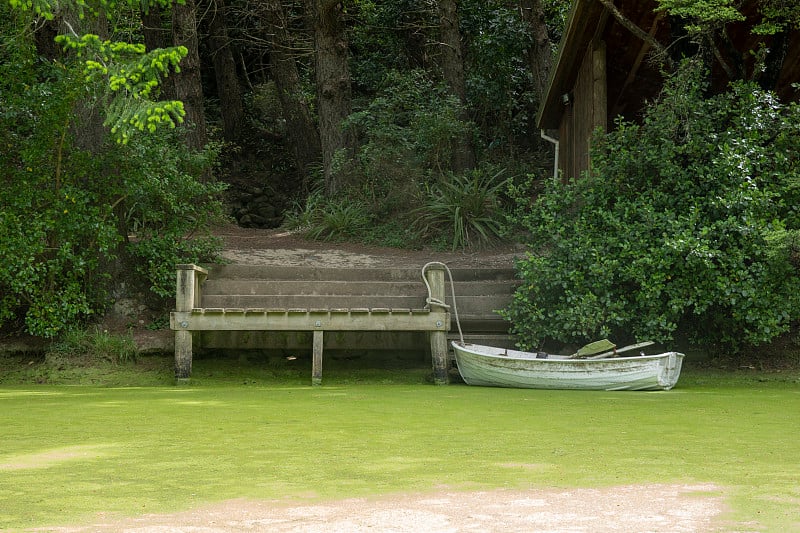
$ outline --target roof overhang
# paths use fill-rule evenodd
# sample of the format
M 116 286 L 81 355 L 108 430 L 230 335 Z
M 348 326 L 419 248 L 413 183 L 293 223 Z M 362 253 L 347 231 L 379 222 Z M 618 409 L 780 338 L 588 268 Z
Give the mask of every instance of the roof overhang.
M 537 128 L 542 129 L 558 129 L 561 115 L 562 96 L 569 91 L 575 83 L 578 73 L 578 66 L 585 55 L 600 25 L 604 20 L 603 13 L 605 8 L 596 0 L 575 0 L 570 12 L 566 28 L 560 43 L 556 62 L 550 73 L 547 91 L 541 103 L 537 119 Z

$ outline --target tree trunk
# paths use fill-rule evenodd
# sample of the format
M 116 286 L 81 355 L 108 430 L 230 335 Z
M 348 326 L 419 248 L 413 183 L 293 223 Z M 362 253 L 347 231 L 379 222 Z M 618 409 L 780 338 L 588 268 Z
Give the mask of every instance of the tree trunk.
M 306 0 L 306 6 L 312 22 L 315 52 L 315 70 L 320 139 L 326 192 L 329 196 L 335 194 L 339 188 L 338 179 L 331 170 L 336 152 L 352 146 L 351 136 L 346 134 L 341 125 L 351 112 L 351 81 L 348 61 L 349 49 L 342 17 L 343 4 L 337 0 Z
M 171 45 L 171 37 L 169 28 L 166 24 L 165 13 L 164 9 L 156 5 L 151 5 L 146 12 L 142 12 L 141 17 L 143 39 L 148 51 L 159 48 L 165 48 Z
M 305 181 L 308 165 L 321 159 L 320 138 L 307 103 L 302 94 L 299 75 L 295 59 L 291 52 L 291 38 L 287 28 L 287 18 L 281 0 L 266 0 L 266 22 L 271 39 L 270 60 L 270 70 L 276 86 L 284 118 L 287 123 L 287 131 L 288 141 L 293 152 L 298 170 L 304 178 L 304 189 L 307 189 Z
M 186 0 L 182 4 L 177 2 L 173 3 L 173 46 L 186 46 L 188 52 L 187 56 L 180 62 L 181 72 L 175 74 L 175 80 L 176 98 L 184 103 L 186 113 L 185 136 L 187 145 L 190 149 L 199 151 L 203 149 L 207 143 L 206 128 L 198 46 L 196 7 L 194 0 Z
M 147 12 L 142 12 L 141 16 L 143 37 L 147 51 L 171 46 L 171 21 L 166 20 L 166 11 L 161 7 L 155 4 L 150 6 Z M 159 85 L 160 97 L 165 100 L 176 100 L 173 74 L 162 79 Z
M 224 137 L 226 141 L 233 142 L 239 138 L 244 119 L 244 108 L 231 44 L 225 19 L 225 7 L 224 0 L 212 0 L 208 12 L 208 36 L 216 83 L 217 94 L 219 98 Z
M 535 92 L 539 103 L 543 100 L 547 89 L 552 60 L 552 44 L 548 32 L 542 0 L 520 0 L 520 8 L 523 21 L 529 26 L 533 40 L 532 46 L 527 51 L 527 61 L 533 76 Z
M 108 137 L 108 129 L 104 124 L 104 117 L 94 102 L 81 99 L 76 99 L 71 119 L 71 127 L 74 138 L 74 146 L 79 149 L 91 154 L 96 154 L 100 152 Z M 109 38 L 109 21 L 103 12 L 94 17 L 82 17 L 73 12 L 67 12 L 63 14 L 64 28 L 62 28 L 63 33 L 82 35 L 93 34 L 104 40 Z
M 445 80 L 453 94 L 457 96 L 462 106 L 461 118 L 465 122 L 469 120 L 466 113 L 466 88 L 459 22 L 456 0 L 438 0 L 438 7 L 442 46 L 442 69 Z M 474 168 L 475 164 L 474 148 L 469 139 L 465 137 L 459 140 L 453 154 L 452 167 L 456 172 Z

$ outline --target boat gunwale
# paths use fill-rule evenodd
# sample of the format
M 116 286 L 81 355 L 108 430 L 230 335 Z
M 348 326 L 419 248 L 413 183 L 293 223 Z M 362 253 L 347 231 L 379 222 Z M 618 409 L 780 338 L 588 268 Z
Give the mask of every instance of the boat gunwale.
M 548 358 L 542 358 L 536 357 L 536 352 L 526 352 L 518 350 L 509 350 L 517 353 L 526 354 L 530 356 L 518 356 L 510 354 L 497 354 L 480 350 L 471 349 L 467 346 L 475 346 L 497 350 L 504 350 L 500 348 L 469 343 L 460 344 L 460 341 L 452 341 L 451 343 L 457 355 L 459 349 L 482 357 L 488 357 L 503 360 L 532 361 L 545 363 L 549 362 L 566 363 L 593 363 L 613 361 L 619 362 L 632 361 L 652 360 L 667 357 L 673 354 L 682 358 L 686 356 L 682 352 L 669 351 L 658 354 L 627 356 L 616 357 L 612 356 L 600 359 L 584 358 L 574 358 L 567 355 L 553 354 L 547 354 Z

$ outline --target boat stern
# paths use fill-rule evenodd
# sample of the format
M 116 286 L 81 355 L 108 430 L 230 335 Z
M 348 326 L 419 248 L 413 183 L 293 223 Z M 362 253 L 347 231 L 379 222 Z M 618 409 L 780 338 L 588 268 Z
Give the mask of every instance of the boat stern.
M 663 360 L 662 370 L 659 375 L 658 379 L 659 387 L 664 390 L 670 390 L 675 386 L 679 378 L 682 367 L 682 364 L 685 354 L 678 352 L 669 352 Z

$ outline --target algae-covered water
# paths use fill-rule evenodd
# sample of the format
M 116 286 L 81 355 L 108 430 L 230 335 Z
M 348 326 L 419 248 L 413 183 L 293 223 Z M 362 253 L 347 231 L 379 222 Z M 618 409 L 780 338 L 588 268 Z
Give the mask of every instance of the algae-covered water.
M 336 498 L 438 489 L 598 487 L 644 483 L 712 483 L 719 486 L 732 512 L 725 518 L 745 523 L 753 530 L 800 530 L 800 439 L 800 385 L 796 375 L 726 374 L 686 369 L 677 387 L 669 392 L 592 392 L 497 389 L 454 385 L 439 387 L 426 383 L 427 368 L 398 371 L 328 371 L 323 387 L 309 387 L 306 373 L 223 371 L 216 364 L 198 361 L 192 386 L 113 387 L 6 385 L 0 391 L 0 529 L 25 529 L 60 523 L 82 523 L 102 513 L 125 516 L 187 509 L 200 504 L 241 497 L 265 499 Z

